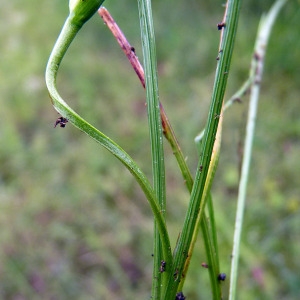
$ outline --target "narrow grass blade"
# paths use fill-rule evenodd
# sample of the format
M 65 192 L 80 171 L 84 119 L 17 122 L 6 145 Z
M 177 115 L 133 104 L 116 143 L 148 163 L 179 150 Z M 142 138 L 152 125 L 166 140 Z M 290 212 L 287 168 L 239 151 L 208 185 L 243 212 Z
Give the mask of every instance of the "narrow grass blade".
M 216 135 L 226 86 L 237 27 L 239 14 L 240 0 L 228 0 L 222 28 L 221 48 L 219 54 L 220 58 L 218 62 L 214 86 L 210 109 L 203 141 L 203 152 L 200 158 L 197 170 L 188 210 L 185 219 L 182 232 L 174 252 L 174 263 L 172 273 L 178 272 L 178 280 L 174 280 L 174 277 L 169 277 L 168 288 L 165 299 L 174 299 L 176 294 L 179 283 L 185 263 L 188 258 L 188 253 L 197 221 L 198 218 L 202 219 L 205 206 L 205 198 L 202 197 L 205 188 L 206 180 L 213 150 Z
M 140 22 L 142 45 L 144 64 L 146 91 L 147 106 L 151 148 L 154 191 L 160 207 L 163 216 L 165 215 L 166 205 L 165 171 L 163 146 L 162 129 L 160 118 L 160 114 L 158 88 L 157 67 L 154 31 L 151 3 L 151 0 L 139 0 L 138 2 Z M 172 257 L 163 256 L 161 249 L 162 238 L 158 233 L 155 222 L 154 231 L 154 261 L 153 276 L 152 295 L 153 299 L 159 299 L 166 288 L 167 276 L 172 265 Z M 162 271 L 161 267 L 161 263 L 165 266 Z
M 238 198 L 233 245 L 230 282 L 230 286 L 229 299 L 232 300 L 236 299 L 236 293 L 238 269 L 238 265 L 242 228 L 246 198 L 247 185 L 250 166 L 254 132 L 255 128 L 256 116 L 260 90 L 260 85 L 262 78 L 265 53 L 272 27 L 279 12 L 283 5 L 285 4 L 286 0 L 277 0 L 267 15 L 262 17 L 260 24 L 255 46 L 251 69 L 251 73 L 255 74 L 255 79 L 251 89 L 249 108 L 247 125 L 241 175 L 239 186 Z
M 221 115 L 215 142 L 211 161 L 205 186 L 201 201 L 208 202 L 207 208 L 209 217 L 208 219 L 203 211 L 203 217 L 199 214 L 196 222 L 192 238 L 188 252 L 188 257 L 185 263 L 182 274 L 183 274 L 181 281 L 177 289 L 180 291 L 184 288 L 183 287 L 190 262 L 194 249 L 195 244 L 197 239 L 199 227 L 201 228 L 208 261 L 208 268 L 212 290 L 213 298 L 215 300 L 221 299 L 221 291 L 220 284 L 218 280 L 218 276 L 220 267 L 219 266 L 218 247 L 216 229 L 212 199 L 210 191 L 214 177 L 217 167 L 219 159 L 221 144 L 222 129 L 223 119 L 223 115 Z
M 148 180 L 144 174 L 129 155 L 117 144 L 78 115 L 62 98 L 59 94 L 56 87 L 56 79 L 58 70 L 62 60 L 67 50 L 81 27 L 74 26 L 71 22 L 70 17 L 68 17 L 65 23 L 52 51 L 47 65 L 45 77 L 47 86 L 54 108 L 60 113 L 62 117 L 67 118 L 69 122 L 84 132 L 105 148 L 121 161 L 132 174 L 135 178 L 143 190 L 152 210 L 154 216 L 157 223 L 158 230 L 161 237 L 163 255 L 167 257 L 172 257 L 168 233 L 164 219 L 155 194 Z

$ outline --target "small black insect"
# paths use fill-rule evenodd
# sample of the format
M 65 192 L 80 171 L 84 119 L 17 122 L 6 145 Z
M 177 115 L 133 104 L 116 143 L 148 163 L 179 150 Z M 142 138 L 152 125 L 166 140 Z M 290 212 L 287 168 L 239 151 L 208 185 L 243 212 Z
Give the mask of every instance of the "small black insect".
M 165 271 L 166 263 L 163 259 L 161 262 L 160 269 L 160 273 L 166 272 Z
M 220 273 L 218 276 L 218 280 L 221 281 L 225 281 L 226 277 L 226 274 L 224 273 Z
M 181 292 L 180 292 L 176 294 L 176 296 L 175 300 L 185 300 L 186 299 L 183 293 Z
M 225 27 L 225 23 L 223 22 L 219 23 L 217 25 L 218 30 L 220 30 Z
M 130 48 L 133 53 L 135 54 L 135 49 L 136 48 L 132 47 Z
M 67 122 L 68 122 L 68 119 L 63 117 L 59 117 L 56 121 L 54 125 L 54 128 L 58 126 L 56 125 L 61 125 L 59 126 L 63 128 L 65 127 Z

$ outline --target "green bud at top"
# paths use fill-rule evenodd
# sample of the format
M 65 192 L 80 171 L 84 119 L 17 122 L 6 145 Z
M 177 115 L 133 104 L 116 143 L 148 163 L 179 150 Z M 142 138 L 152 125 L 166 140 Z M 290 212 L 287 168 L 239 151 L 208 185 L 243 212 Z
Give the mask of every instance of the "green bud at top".
M 99 8 L 105 0 L 69 0 L 69 6 L 71 22 L 76 25 L 81 27 L 84 23 L 90 19 Z

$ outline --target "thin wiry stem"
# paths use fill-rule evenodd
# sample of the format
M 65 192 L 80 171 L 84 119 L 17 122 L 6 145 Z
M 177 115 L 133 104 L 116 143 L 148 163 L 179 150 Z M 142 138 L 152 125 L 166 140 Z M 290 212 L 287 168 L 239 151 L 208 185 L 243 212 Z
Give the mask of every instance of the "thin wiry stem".
M 227 83 L 228 73 L 230 68 L 231 60 L 239 16 L 240 0 L 228 0 L 225 15 L 222 24 L 222 38 L 221 46 L 219 50 L 219 58 L 216 73 L 210 109 L 206 126 L 203 142 L 203 151 L 198 164 L 190 201 L 183 226 L 181 235 L 174 251 L 174 261 L 172 273 L 178 272 L 178 277 L 175 281 L 174 277 L 169 277 L 168 288 L 168 293 L 165 299 L 173 300 L 178 290 L 177 290 L 181 277 L 187 275 L 182 273 L 186 261 L 190 255 L 187 251 L 189 250 L 197 221 L 203 217 L 204 210 L 207 198 L 202 197 L 205 190 L 205 186 L 212 155 L 214 145 L 220 116 Z
M 153 186 L 155 194 L 163 216 L 165 216 L 166 206 L 165 166 L 164 162 L 163 139 L 163 132 L 160 117 L 157 68 L 156 51 L 154 28 L 152 13 L 151 0 L 138 0 L 138 4 L 140 24 L 145 76 L 146 92 L 146 96 L 148 116 L 149 132 L 151 148 L 151 152 L 153 176 Z M 153 272 L 152 295 L 153 299 L 159 299 L 166 289 L 167 276 L 172 265 L 172 258 L 163 254 L 161 250 L 162 237 L 158 233 L 156 221 L 154 224 L 154 265 Z M 164 264 L 164 273 L 161 269 L 161 264 Z
M 278 0 L 273 6 L 267 16 L 263 16 L 261 20 L 255 46 L 250 73 L 255 74 L 254 82 L 251 87 L 249 107 L 247 126 L 246 130 L 245 143 L 240 181 L 239 186 L 238 198 L 233 245 L 232 257 L 229 299 L 232 300 L 236 299 L 236 293 L 238 269 L 239 255 L 241 239 L 241 236 L 243 221 L 247 187 L 250 165 L 252 151 L 253 139 L 255 128 L 257 108 L 259 98 L 260 88 L 263 72 L 264 60 L 268 41 L 272 27 L 279 12 L 286 0 Z

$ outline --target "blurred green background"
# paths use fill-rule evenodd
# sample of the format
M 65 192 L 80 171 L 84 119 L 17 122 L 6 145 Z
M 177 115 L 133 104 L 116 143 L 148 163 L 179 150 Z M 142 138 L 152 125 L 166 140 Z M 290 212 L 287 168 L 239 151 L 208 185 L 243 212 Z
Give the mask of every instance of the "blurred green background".
M 58 115 L 52 107 L 44 82 L 44 70 L 49 55 L 68 12 L 68 1 L 2 0 L 0 15 L 0 40 L 1 44 L 0 87 L 0 299 L 150 299 L 152 267 L 152 219 L 151 212 L 139 187 L 119 162 L 93 141 L 69 124 L 65 129 L 52 128 Z M 239 274 L 238 299 L 298 299 L 300 292 L 299 230 L 300 166 L 299 152 L 300 140 L 299 96 L 300 76 L 299 2 L 290 0 L 281 12 L 273 31 L 268 49 L 258 115 L 247 200 Z M 213 82 L 219 37 L 216 25 L 223 17 L 223 1 L 199 1 L 153 0 L 153 8 L 157 47 L 160 96 L 193 172 L 198 164 L 193 138 L 205 125 Z M 144 92 L 129 64 L 100 17 L 96 14 L 81 31 L 64 60 L 58 79 L 59 91 L 80 114 L 126 149 L 151 179 L 151 167 Z M 236 104 L 225 115 L 222 150 L 219 166 L 212 192 L 216 210 L 220 252 L 221 270 L 229 276 L 240 161 L 239 148 L 243 140 L 248 100 L 246 96 L 241 104 Z M 257 28 L 261 14 L 269 9 L 273 1 L 243 0 L 238 33 L 228 85 L 227 99 L 233 94 L 247 77 Z M 168 194 L 168 225 L 174 247 L 183 220 L 189 197 L 168 144 L 165 144 Z M 109 1 L 105 4 L 136 50 L 137 55 L 142 59 L 137 5 L 135 0 Z M 210 299 L 210 288 L 207 271 L 200 266 L 206 260 L 202 242 L 199 236 L 184 292 L 188 299 Z M 223 283 L 224 299 L 228 296 L 228 280 Z

